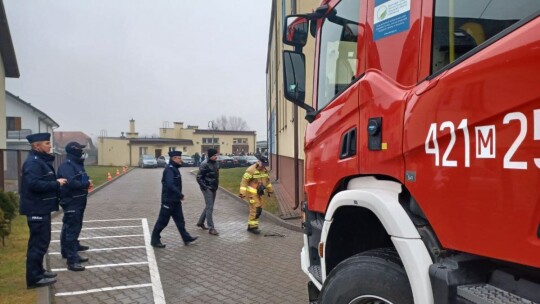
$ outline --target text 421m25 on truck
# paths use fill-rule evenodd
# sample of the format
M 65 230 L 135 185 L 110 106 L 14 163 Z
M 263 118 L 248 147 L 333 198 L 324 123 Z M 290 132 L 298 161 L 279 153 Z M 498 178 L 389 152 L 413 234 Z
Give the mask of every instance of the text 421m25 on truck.
M 283 51 L 285 97 L 306 111 L 305 160 L 304 246 L 301 253 L 302 270 L 311 278 L 308 287 L 310 300 L 322 303 L 500 303 L 540 303 L 540 81 L 540 1 L 528 0 L 418 0 L 328 0 L 310 14 L 287 16 L 282 41 L 295 49 Z M 306 95 L 305 60 L 306 42 L 310 34 L 315 38 L 313 91 Z M 313 98 L 310 104 L 305 103 L 305 95 Z

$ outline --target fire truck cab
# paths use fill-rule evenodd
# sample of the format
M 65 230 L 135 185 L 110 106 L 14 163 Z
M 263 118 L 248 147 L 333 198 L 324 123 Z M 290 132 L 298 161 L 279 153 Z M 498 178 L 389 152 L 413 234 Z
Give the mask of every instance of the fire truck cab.
M 284 93 L 286 98 L 306 111 L 305 159 L 304 246 L 301 253 L 302 269 L 309 278 L 308 289 L 311 301 L 333 303 L 540 303 L 540 75 L 540 0 L 326 0 L 311 14 L 286 16 L 283 42 L 295 49 L 283 51 Z M 303 53 L 307 38 L 316 40 L 312 100 L 306 102 L 305 57 Z

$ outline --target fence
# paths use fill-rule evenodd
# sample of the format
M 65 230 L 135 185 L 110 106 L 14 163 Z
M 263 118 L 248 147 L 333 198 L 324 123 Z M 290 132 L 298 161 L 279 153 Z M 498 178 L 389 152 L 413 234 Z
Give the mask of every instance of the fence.
M 1 150 L 0 148 L 0 168 L 4 168 L 0 172 L 0 187 L 6 192 L 12 191 L 14 192 L 18 192 L 19 187 L 22 174 L 22 166 L 28 155 L 28 150 L 11 150 L 13 149 Z M 65 155 L 61 155 L 55 154 L 56 157 L 53 165 L 56 171 L 65 158 Z

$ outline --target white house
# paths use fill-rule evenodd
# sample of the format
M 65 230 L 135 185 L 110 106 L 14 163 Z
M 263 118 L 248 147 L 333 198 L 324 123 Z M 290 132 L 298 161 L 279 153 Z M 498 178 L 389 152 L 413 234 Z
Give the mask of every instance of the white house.
M 46 114 L 32 105 L 7 91 L 6 92 L 6 116 L 7 138 L 7 150 L 29 150 L 30 147 L 26 139 L 26 136 L 33 133 L 42 133 L 47 132 L 52 134 L 54 128 L 58 128 L 59 126 L 55 121 Z M 53 136 L 51 140 L 53 147 L 55 147 Z

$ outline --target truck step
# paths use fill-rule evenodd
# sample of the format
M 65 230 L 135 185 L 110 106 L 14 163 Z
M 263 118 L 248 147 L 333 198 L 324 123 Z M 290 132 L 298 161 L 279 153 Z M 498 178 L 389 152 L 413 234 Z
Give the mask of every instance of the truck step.
M 308 271 L 320 282 L 322 282 L 322 277 L 321 266 L 319 265 L 313 265 L 308 267 Z
M 476 304 L 539 304 L 526 299 L 525 299 L 509 292 L 503 290 L 491 285 L 487 284 L 475 284 L 471 285 L 467 285 L 457 286 L 457 292 L 458 296 L 466 299 Z

